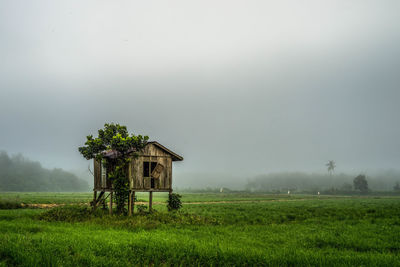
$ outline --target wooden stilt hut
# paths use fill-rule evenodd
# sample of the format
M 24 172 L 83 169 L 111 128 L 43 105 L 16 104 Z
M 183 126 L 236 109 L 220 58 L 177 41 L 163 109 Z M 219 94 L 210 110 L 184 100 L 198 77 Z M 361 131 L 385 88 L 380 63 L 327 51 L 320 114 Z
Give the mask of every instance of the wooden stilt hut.
M 154 141 L 148 142 L 142 152 L 140 152 L 138 157 L 132 157 L 130 162 L 126 171 L 129 179 L 129 187 L 128 212 L 130 216 L 134 212 L 134 206 L 135 192 L 149 192 L 149 209 L 152 209 L 152 200 L 153 192 L 167 192 L 172 193 L 172 162 L 177 161 L 182 161 L 183 157 L 173 152 L 157 142 Z M 109 208 L 111 214 L 112 212 L 112 202 L 113 186 L 107 174 L 107 168 L 94 158 L 94 196 L 92 204 L 95 209 L 101 202 L 105 205 L 106 198 L 109 198 Z M 114 158 L 118 156 L 116 151 L 105 151 L 104 158 Z

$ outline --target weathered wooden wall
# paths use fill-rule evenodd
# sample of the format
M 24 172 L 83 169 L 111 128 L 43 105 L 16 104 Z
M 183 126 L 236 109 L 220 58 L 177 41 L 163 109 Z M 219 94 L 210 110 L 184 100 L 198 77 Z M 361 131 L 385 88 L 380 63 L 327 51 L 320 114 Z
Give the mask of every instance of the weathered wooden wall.
M 158 147 L 152 144 L 148 144 L 145 148 L 143 152 L 137 158 L 133 158 L 127 169 L 127 174 L 129 179 L 130 185 L 130 189 L 134 191 L 136 190 L 162 190 L 167 191 L 172 189 L 172 159 L 171 155 L 165 152 Z M 165 167 L 160 174 L 159 178 L 155 179 L 155 185 L 154 189 L 151 188 L 151 177 L 143 177 L 143 163 L 144 161 L 160 163 Z M 103 181 L 102 176 L 102 169 L 101 165 L 98 161 L 94 160 L 94 189 L 98 190 L 107 189 L 111 189 L 111 183 L 107 178 L 107 181 Z
M 101 189 L 101 164 L 95 159 L 93 159 L 94 165 L 94 189 Z
M 151 189 L 151 177 L 143 177 L 143 162 L 147 161 L 150 162 L 154 162 L 162 164 L 164 167 L 163 171 L 160 174 L 159 178 L 154 180 L 155 184 L 154 190 L 170 190 L 172 183 L 172 159 L 170 155 L 152 144 L 147 145 L 142 154 L 137 158 L 132 160 L 129 170 L 130 185 L 132 190 L 147 190 Z

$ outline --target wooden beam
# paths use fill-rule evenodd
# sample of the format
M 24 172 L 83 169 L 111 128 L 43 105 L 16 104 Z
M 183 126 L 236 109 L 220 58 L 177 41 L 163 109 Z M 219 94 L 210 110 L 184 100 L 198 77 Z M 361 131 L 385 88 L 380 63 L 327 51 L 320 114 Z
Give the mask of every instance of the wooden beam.
M 131 203 L 132 203 L 131 208 L 132 210 L 131 211 L 132 215 L 134 213 L 135 199 L 135 191 L 132 191 L 132 193 L 131 198 L 132 196 Z
M 112 208 L 113 204 L 112 200 L 113 192 L 110 192 L 109 198 L 110 196 L 109 210 L 109 214 L 112 215 Z
M 131 210 L 132 202 L 131 196 L 132 192 L 130 191 L 129 191 L 128 200 L 128 216 L 131 216 L 132 214 Z
M 153 191 L 150 191 L 149 194 L 149 211 L 153 210 L 152 209 L 152 203 Z
M 154 155 L 148 154 L 144 154 L 139 156 L 146 157 L 154 157 L 167 158 L 171 158 L 171 156 L 169 155 Z
M 95 210 L 97 205 L 97 192 L 95 189 L 93 192 L 93 200 L 92 204 L 93 206 L 93 210 Z
M 104 191 L 101 191 L 97 198 L 96 200 L 95 198 L 93 205 L 94 203 L 94 205 L 96 208 L 98 204 L 101 200 L 104 194 Z
M 134 201 L 135 193 L 134 191 L 130 191 L 129 193 L 128 202 L 128 215 L 131 216 L 132 216 L 132 215 L 134 211 Z

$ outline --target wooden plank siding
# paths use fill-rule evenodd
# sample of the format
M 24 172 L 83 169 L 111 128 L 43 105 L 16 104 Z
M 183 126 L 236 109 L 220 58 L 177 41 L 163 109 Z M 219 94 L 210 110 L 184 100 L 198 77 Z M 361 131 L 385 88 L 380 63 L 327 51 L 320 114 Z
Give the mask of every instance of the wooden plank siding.
M 169 168 L 167 168 L 167 179 L 165 179 L 169 182 L 168 183 L 166 187 L 169 189 L 172 189 L 172 158 L 168 158 L 167 161 L 167 166 L 169 166 Z
M 168 191 L 172 190 L 172 168 L 173 156 L 154 144 L 149 143 L 138 157 L 132 157 L 132 159 L 126 170 L 129 181 L 130 190 L 135 191 Z M 110 191 L 113 189 L 109 179 L 106 181 L 102 181 L 102 173 L 101 163 L 95 160 L 94 161 L 94 190 Z M 145 161 L 150 162 L 149 171 L 151 174 L 151 162 L 158 163 L 165 167 L 160 172 L 158 178 L 154 178 L 154 188 L 151 188 L 151 177 L 143 177 L 143 166 Z
M 101 189 L 101 164 L 95 159 L 93 160 L 94 164 L 94 189 Z
M 172 160 L 170 155 L 159 148 L 152 144 L 149 144 L 137 158 L 133 158 L 129 166 L 128 171 L 128 175 L 130 182 L 130 189 L 134 191 L 141 190 L 151 190 L 151 177 L 143 177 L 143 162 L 151 162 L 163 164 L 164 168 L 160 173 L 159 178 L 154 179 L 154 186 L 153 190 L 171 190 L 170 186 L 171 184 L 170 179 L 170 175 L 172 167 Z M 149 167 L 151 168 L 151 163 Z

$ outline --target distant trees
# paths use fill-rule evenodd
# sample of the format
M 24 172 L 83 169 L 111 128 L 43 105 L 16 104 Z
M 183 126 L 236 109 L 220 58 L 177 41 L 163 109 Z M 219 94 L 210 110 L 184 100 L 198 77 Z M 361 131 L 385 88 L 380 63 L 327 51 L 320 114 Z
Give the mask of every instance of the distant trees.
M 246 189 L 250 191 L 269 192 L 287 192 L 289 187 L 290 192 L 296 189 L 296 192 L 315 192 L 327 190 L 333 187 L 338 188 L 345 183 L 349 183 L 352 189 L 352 182 L 354 177 L 346 174 L 338 174 L 333 181 L 331 176 L 327 174 L 319 174 L 315 173 L 313 174 L 298 172 L 283 172 L 281 173 L 272 173 L 258 176 L 248 179 L 246 186 Z
M 340 188 L 340 190 L 344 192 L 348 192 L 352 191 L 353 188 L 351 184 L 346 182 L 345 184 L 344 182 Z
M 400 183 L 398 182 L 397 181 L 393 188 L 394 191 L 399 192 L 400 192 Z
M 247 180 L 246 186 L 246 190 L 253 192 L 276 192 L 287 193 L 289 187 L 292 192 L 292 189 L 296 188 L 296 192 L 331 192 L 333 186 L 336 193 L 344 193 L 349 194 L 353 191 L 360 192 L 359 186 L 354 187 L 354 180 L 357 175 L 338 173 L 332 176 L 325 172 L 324 174 L 318 173 L 286 172 L 287 173 L 282 172 L 280 173 L 271 173 L 252 177 Z M 366 177 L 368 192 L 373 191 L 387 192 L 395 190 L 398 181 L 400 188 L 400 171 L 390 172 L 383 172 L 372 173 Z
M 329 175 L 330 174 L 331 176 L 336 166 L 336 164 L 333 160 L 329 160 L 327 164 L 326 164 Z
M 368 192 L 368 183 L 365 175 L 364 175 L 361 174 L 354 178 L 353 182 L 354 188 L 355 190 L 359 190 L 360 192 L 364 193 Z
M 79 178 L 75 175 L 61 169 L 55 169 L 51 170 L 43 168 L 39 162 L 32 161 L 22 156 L 21 154 L 13 156 L 9 156 L 6 152 L 0 150 L 0 191 L 11 191 L 34 192 L 63 192 L 86 191 L 89 189 L 87 182 Z

